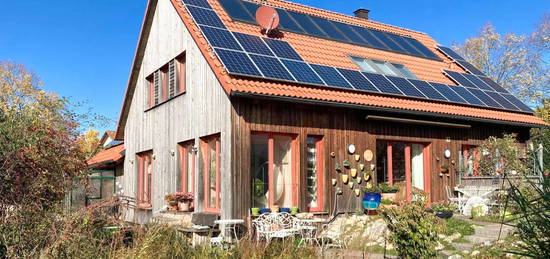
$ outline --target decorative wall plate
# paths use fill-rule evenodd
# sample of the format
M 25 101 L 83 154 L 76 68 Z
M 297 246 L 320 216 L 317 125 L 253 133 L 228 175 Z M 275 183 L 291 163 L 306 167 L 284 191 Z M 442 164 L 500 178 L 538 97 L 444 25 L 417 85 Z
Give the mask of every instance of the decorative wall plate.
M 444 157 L 448 159 L 451 157 L 451 151 L 448 149 L 447 148 L 444 152 Z
M 372 161 L 373 157 L 373 152 L 369 149 L 367 149 L 364 153 L 364 159 L 368 162 Z
M 348 151 L 350 154 L 354 154 L 356 150 L 356 148 L 354 144 L 350 144 L 348 147 Z

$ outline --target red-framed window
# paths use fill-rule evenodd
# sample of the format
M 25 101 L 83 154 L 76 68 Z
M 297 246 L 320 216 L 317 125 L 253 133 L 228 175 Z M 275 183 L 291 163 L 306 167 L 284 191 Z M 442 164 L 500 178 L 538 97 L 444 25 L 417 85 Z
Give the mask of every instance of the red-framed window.
M 306 205 L 311 212 L 316 212 L 323 211 L 324 207 L 324 157 L 323 140 L 322 136 L 308 136 L 306 140 Z
M 148 89 L 148 93 L 147 95 L 149 108 L 153 107 L 173 98 L 186 91 L 185 81 L 186 75 L 186 56 L 184 52 L 158 69 L 148 76 L 146 78 Z
M 220 168 L 220 154 L 221 150 L 220 135 L 216 134 L 208 137 L 201 138 L 201 153 L 202 157 L 201 166 L 203 177 L 204 187 L 203 185 L 204 201 L 204 211 L 218 213 L 220 212 L 221 185 Z
M 145 151 L 147 152 L 138 153 L 136 156 L 137 163 L 138 185 L 137 199 L 138 203 L 138 207 L 143 208 L 148 208 L 152 207 L 152 191 L 153 193 L 152 185 L 154 170 L 153 158 L 152 157 L 153 151 Z
M 292 134 L 257 132 L 253 132 L 251 136 L 251 175 L 252 207 L 271 207 L 275 205 L 282 207 L 288 207 L 297 206 L 298 196 L 296 165 L 298 155 L 296 135 Z
M 478 170 L 479 164 L 479 158 L 480 160 L 478 149 L 477 151 L 477 146 L 473 145 L 463 145 L 462 148 L 463 165 L 464 171 L 464 175 L 467 176 L 475 176 L 480 175 L 479 168 Z
M 177 191 L 195 193 L 194 189 L 195 177 L 195 159 L 196 155 L 194 147 L 194 140 L 191 140 L 178 144 L 179 162 L 178 184 Z

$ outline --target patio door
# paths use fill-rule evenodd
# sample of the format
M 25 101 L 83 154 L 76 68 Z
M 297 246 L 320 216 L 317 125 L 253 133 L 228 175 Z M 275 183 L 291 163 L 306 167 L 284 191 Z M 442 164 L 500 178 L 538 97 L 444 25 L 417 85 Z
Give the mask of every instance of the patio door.
M 378 183 L 387 182 L 391 185 L 397 185 L 404 189 L 406 193 L 407 200 L 413 200 L 412 190 L 416 189 L 429 192 L 429 169 L 428 146 L 420 143 L 397 142 L 389 141 L 377 141 L 377 179 Z

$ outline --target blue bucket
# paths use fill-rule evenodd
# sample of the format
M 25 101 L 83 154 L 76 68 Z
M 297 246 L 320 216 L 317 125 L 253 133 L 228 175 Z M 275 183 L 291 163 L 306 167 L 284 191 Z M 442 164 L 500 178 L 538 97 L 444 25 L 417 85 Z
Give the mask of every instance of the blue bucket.
M 363 207 L 366 209 L 371 210 L 375 210 L 379 207 L 381 199 L 381 194 L 379 193 L 365 193 L 363 197 Z

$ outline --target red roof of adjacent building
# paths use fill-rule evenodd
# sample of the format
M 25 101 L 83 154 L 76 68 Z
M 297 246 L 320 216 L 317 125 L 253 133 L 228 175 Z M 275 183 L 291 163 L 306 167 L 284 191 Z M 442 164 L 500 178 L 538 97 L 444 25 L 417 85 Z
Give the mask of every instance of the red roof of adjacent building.
M 116 145 L 115 145 L 103 150 L 98 153 L 93 157 L 87 161 L 88 167 L 97 167 L 106 164 L 119 162 L 124 156 L 125 147 L 123 143 L 120 144 Z
M 293 83 L 256 78 L 248 78 L 229 75 L 193 20 L 180 0 L 171 0 L 187 28 L 194 39 L 227 93 L 243 93 L 266 96 L 295 98 L 318 101 L 415 111 L 437 114 L 511 122 L 530 125 L 547 125 L 544 121 L 530 114 L 456 104 L 439 102 L 427 100 L 420 100 L 362 92 Z M 423 58 L 376 49 L 285 31 L 282 40 L 287 41 L 306 62 L 355 70 L 359 68 L 347 57 L 350 55 L 387 61 L 405 65 L 412 73 L 422 80 L 452 85 L 457 85 L 442 73 L 442 70 L 450 70 L 467 73 L 435 48 L 438 43 L 425 33 L 385 24 L 378 22 L 337 13 L 280 0 L 270 0 L 268 1 L 250 1 L 259 3 L 263 2 L 271 6 L 355 25 L 412 37 L 419 41 L 440 57 L 442 61 Z M 232 20 L 217 0 L 207 0 L 229 30 L 253 35 L 262 36 L 260 27 L 255 25 Z M 119 128 L 125 124 L 124 106 L 117 132 L 118 138 L 123 134 L 123 129 Z M 126 92 L 127 98 L 134 92 Z

